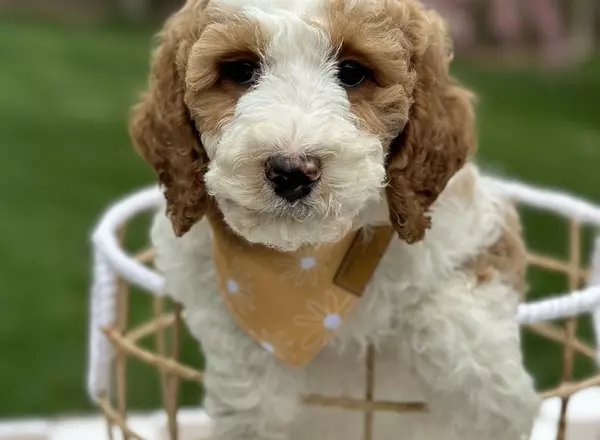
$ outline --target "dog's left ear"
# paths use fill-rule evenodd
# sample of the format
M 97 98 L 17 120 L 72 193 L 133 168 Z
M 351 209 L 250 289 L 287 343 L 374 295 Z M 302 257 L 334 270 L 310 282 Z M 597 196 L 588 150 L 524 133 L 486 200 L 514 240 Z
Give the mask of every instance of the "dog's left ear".
M 443 21 L 437 14 L 414 4 L 411 8 L 410 19 L 403 31 L 412 45 L 413 54 L 411 63 L 416 79 L 408 121 L 403 131 L 391 145 L 387 166 L 388 182 L 387 193 L 391 222 L 401 238 L 410 244 L 422 240 L 431 223 L 431 219 L 428 213 L 430 207 L 444 189 L 450 179 L 466 162 L 470 154 L 476 150 L 475 120 L 472 94 L 458 84 L 449 74 L 450 52 Z

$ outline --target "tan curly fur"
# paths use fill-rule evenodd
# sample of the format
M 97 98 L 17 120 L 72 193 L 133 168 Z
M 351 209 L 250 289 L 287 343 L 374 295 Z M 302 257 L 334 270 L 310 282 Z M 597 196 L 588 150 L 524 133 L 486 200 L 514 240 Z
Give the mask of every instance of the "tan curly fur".
M 512 208 L 506 215 L 506 222 L 503 228 L 500 238 L 491 246 L 467 264 L 465 268 L 475 273 L 478 283 L 482 285 L 491 281 L 494 276 L 499 276 L 503 282 L 510 286 L 521 295 L 521 300 L 524 300 L 527 292 L 526 273 L 528 264 L 526 247 L 522 237 L 522 226 L 518 215 L 516 209 Z
M 386 5 L 375 8 L 359 3 L 349 8 L 344 0 L 333 0 L 329 6 L 329 31 L 333 44 L 340 48 L 339 59 L 359 62 L 372 70 L 373 78 L 358 88 L 348 90 L 349 100 L 362 128 L 375 134 L 389 144 L 403 128 L 407 120 L 411 102 L 411 97 L 416 81 L 416 72 L 409 69 L 409 62 L 412 50 L 404 32 L 397 23 L 407 23 L 409 9 L 406 4 Z
M 223 125 L 233 117 L 237 101 L 248 88 L 219 79 L 219 64 L 225 61 L 244 60 L 250 59 L 258 63 L 267 45 L 267 38 L 259 23 L 228 9 L 206 9 L 205 15 L 210 24 L 205 27 L 201 39 L 193 45 L 189 54 L 189 60 L 185 79 L 186 89 L 185 102 L 189 108 L 199 130 L 203 133 L 216 134 Z
M 153 56 L 148 89 L 141 101 L 133 110 L 130 125 L 130 132 L 135 148 L 155 170 L 164 189 L 167 202 L 167 211 L 177 235 L 182 235 L 203 216 L 207 202 L 207 196 L 204 185 L 203 173 L 208 161 L 189 111 L 184 102 L 184 77 L 188 55 L 192 45 L 197 39 L 204 24 L 198 20 L 198 12 L 204 9 L 209 0 L 189 1 L 182 9 L 168 20 L 159 36 L 159 45 Z
M 404 9 L 403 14 L 409 17 L 403 30 L 407 41 L 413 48 L 409 62 L 409 70 L 416 73 L 416 83 L 412 96 L 412 103 L 407 124 L 400 136 L 392 143 L 387 168 L 389 182 L 387 192 L 392 223 L 402 239 L 410 243 L 423 239 L 426 229 L 430 227 L 429 208 L 444 189 L 449 180 L 465 163 L 470 155 L 476 151 L 475 119 L 471 93 L 460 86 L 449 74 L 448 44 L 442 20 L 436 13 L 424 10 L 422 6 L 414 1 L 403 5 L 390 1 L 388 6 L 392 12 Z

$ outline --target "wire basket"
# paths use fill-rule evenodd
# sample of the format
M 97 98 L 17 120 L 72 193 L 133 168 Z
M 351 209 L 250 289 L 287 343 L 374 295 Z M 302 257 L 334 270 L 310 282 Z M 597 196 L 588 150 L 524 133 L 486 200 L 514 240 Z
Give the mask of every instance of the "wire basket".
M 119 201 L 108 209 L 93 232 L 94 266 L 91 305 L 88 387 L 90 397 L 104 413 L 109 425 L 109 436 L 113 438 L 113 426 L 119 427 L 123 438 L 145 440 L 128 425 L 127 414 L 126 372 L 128 359 L 133 358 L 156 369 L 160 377 L 162 404 L 167 416 L 168 435 L 171 440 L 178 440 L 179 389 L 182 380 L 202 386 L 203 372 L 180 362 L 183 310 L 175 303 L 171 311 L 165 311 L 169 302 L 164 289 L 164 279 L 151 268 L 154 256 L 152 248 L 130 256 L 122 247 L 127 223 L 143 212 L 155 210 L 163 198 L 157 186 L 137 192 Z M 600 352 L 576 336 L 579 318 L 591 314 L 596 337 L 600 337 L 600 237 L 595 240 L 589 269 L 582 267 L 582 227 L 600 228 L 600 207 L 562 193 L 535 188 L 521 183 L 494 179 L 494 183 L 517 203 L 568 219 L 569 259 L 565 261 L 530 251 L 528 257 L 529 265 L 564 275 L 569 282 L 569 293 L 550 296 L 543 300 L 521 304 L 518 310 L 518 320 L 526 329 L 563 346 L 562 367 L 561 385 L 539 392 L 543 398 L 560 398 L 562 403 L 556 431 L 556 440 L 564 440 L 567 427 L 567 410 L 570 398 L 577 392 L 600 385 L 600 375 L 580 381 L 572 381 L 575 356 L 583 356 L 599 362 Z M 373 349 L 368 351 L 364 399 L 317 395 L 305 396 L 305 404 L 326 407 L 335 407 L 364 413 L 364 440 L 373 440 L 373 416 L 376 411 L 401 412 L 426 412 L 426 402 L 398 402 L 373 400 L 375 374 Z M 153 316 L 140 326 L 128 328 L 130 289 L 133 284 L 152 294 L 149 298 L 153 303 Z M 140 342 L 151 337 L 155 338 L 155 351 L 141 347 Z M 548 323 L 559 320 L 561 325 Z

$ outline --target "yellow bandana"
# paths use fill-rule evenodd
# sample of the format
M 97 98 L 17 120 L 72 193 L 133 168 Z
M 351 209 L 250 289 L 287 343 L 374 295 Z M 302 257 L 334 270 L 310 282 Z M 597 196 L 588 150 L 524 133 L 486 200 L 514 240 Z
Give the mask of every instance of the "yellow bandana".
M 241 328 L 255 341 L 279 359 L 292 366 L 302 366 L 311 361 L 325 346 L 357 303 L 386 249 L 393 234 L 390 227 L 377 227 L 367 234 L 361 231 L 350 233 L 339 242 L 313 247 L 302 248 L 294 252 L 283 252 L 261 245 L 251 244 L 235 234 L 227 227 L 219 216 L 211 215 L 210 219 L 213 232 L 213 253 L 220 291 L 225 302 Z

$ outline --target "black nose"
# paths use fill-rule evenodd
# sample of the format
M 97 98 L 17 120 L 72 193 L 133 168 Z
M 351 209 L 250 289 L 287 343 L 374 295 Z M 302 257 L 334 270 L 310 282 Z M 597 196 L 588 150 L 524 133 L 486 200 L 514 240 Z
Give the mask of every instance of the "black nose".
M 291 203 L 301 198 L 305 197 L 311 192 L 314 185 L 321 176 L 320 165 L 318 160 L 312 156 L 300 155 L 277 155 L 269 158 L 265 164 L 265 174 L 268 180 L 272 182 L 275 193 Z

